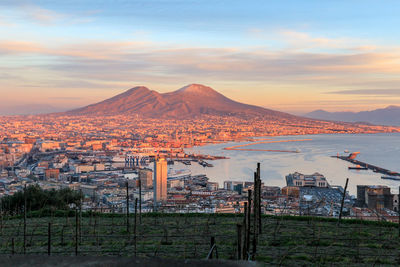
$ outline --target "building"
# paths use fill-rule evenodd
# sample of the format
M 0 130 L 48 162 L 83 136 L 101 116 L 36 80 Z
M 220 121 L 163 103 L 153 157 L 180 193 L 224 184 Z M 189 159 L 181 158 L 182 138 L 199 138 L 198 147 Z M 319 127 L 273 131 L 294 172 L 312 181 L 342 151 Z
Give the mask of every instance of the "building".
M 282 195 L 283 195 L 288 197 L 299 198 L 300 194 L 300 190 L 299 187 L 295 186 L 287 186 L 282 188 Z
M 154 202 L 158 202 L 167 200 L 167 176 L 168 172 L 167 165 L 167 161 L 163 158 L 160 159 L 155 161 L 154 164 L 154 176 L 153 180 Z
M 393 209 L 394 211 L 398 211 L 399 204 L 398 200 L 399 202 L 399 194 L 394 194 L 393 197 Z
M 54 179 L 58 180 L 59 178 L 59 173 L 60 175 L 59 169 L 46 169 L 45 172 L 45 177 L 47 180 L 50 179 Z
M 356 206 L 359 207 L 364 207 L 365 205 L 365 192 L 367 185 L 357 185 L 357 195 Z
M 245 188 L 244 183 L 246 182 L 240 181 L 224 181 L 224 189 L 226 190 L 235 191 L 235 187 L 237 190 L 238 186 L 242 188 Z
M 261 194 L 263 198 L 273 198 L 278 197 L 281 193 L 281 189 L 279 187 L 275 186 L 263 186 L 261 190 Z
M 30 137 L 25 137 L 24 140 L 25 144 L 35 144 L 36 142 L 36 138 Z
M 142 203 L 150 200 L 153 199 L 153 195 L 154 193 L 151 189 L 150 191 L 148 190 L 144 190 L 141 192 L 142 196 L 141 197 Z M 139 192 L 137 189 L 133 194 L 133 198 L 136 199 L 136 198 L 139 199 L 140 195 L 139 197 Z
M 102 143 L 98 143 L 100 144 L 92 144 L 91 146 L 93 151 L 97 150 L 98 151 L 103 149 L 103 147 Z
M 41 144 L 41 151 L 44 152 L 45 152 L 49 150 L 53 150 L 58 149 L 60 148 L 60 144 L 58 142 L 50 141 L 46 141 L 42 143 Z
M 184 186 L 184 181 L 182 180 L 177 179 L 173 180 L 168 180 L 167 184 L 168 186 L 166 187 L 171 188 L 183 188 Z
M 367 207 L 370 209 L 375 209 L 379 210 L 385 208 L 393 210 L 393 195 L 392 195 L 389 187 L 380 185 L 357 185 L 357 205 L 360 207 Z
M 98 163 L 94 164 L 94 170 L 97 171 L 104 171 L 105 169 L 105 165 L 102 163 Z
M 323 175 L 316 172 L 316 173 L 310 175 L 306 175 L 296 172 L 295 173 L 287 175 L 286 178 L 287 186 L 309 187 L 325 187 L 323 188 L 329 187 L 329 185 L 326 179 Z
M 217 191 L 219 187 L 219 184 L 216 182 L 207 182 L 207 190 L 213 191 Z
M 150 188 L 152 186 L 153 182 L 153 174 L 152 170 L 148 169 L 140 169 L 139 172 L 139 178 L 141 182 L 141 186 L 144 188 Z
M 95 167 L 93 165 L 89 165 L 81 164 L 79 165 L 75 165 L 75 173 L 87 173 L 95 171 Z

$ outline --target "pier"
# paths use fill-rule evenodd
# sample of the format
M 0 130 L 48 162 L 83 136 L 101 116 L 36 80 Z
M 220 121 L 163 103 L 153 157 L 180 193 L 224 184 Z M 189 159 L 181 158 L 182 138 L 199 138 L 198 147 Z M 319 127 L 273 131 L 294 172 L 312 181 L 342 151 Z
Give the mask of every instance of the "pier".
M 354 164 L 373 171 L 373 172 L 380 173 L 385 175 L 396 176 L 400 176 L 400 173 L 392 171 L 389 170 L 378 166 L 366 163 L 355 159 L 348 156 L 342 156 L 336 155 L 338 156 L 333 156 L 331 157 L 336 158 L 347 161 Z

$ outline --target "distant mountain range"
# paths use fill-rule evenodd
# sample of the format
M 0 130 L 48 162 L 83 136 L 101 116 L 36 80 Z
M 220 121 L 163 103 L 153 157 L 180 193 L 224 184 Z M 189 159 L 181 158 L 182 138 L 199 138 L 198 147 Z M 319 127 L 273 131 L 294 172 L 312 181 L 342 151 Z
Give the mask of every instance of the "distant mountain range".
M 280 119 L 284 118 L 289 119 L 300 119 L 293 115 L 256 106 L 239 103 L 228 98 L 209 87 L 198 84 L 190 84 L 178 90 L 167 93 L 159 93 L 146 87 L 142 86 L 135 87 L 125 92 L 101 102 L 62 113 L 64 115 L 116 115 L 120 114 L 131 115 L 139 115 L 144 117 L 163 118 L 190 118 L 199 117 L 203 115 L 236 116 L 244 117 L 253 116 L 259 116 Z
M 315 119 L 336 121 L 355 122 L 365 122 L 373 124 L 382 125 L 391 125 L 400 126 L 400 106 L 389 106 L 382 109 L 378 109 L 369 111 L 355 112 L 329 112 L 322 110 L 316 110 L 306 114 L 303 116 Z

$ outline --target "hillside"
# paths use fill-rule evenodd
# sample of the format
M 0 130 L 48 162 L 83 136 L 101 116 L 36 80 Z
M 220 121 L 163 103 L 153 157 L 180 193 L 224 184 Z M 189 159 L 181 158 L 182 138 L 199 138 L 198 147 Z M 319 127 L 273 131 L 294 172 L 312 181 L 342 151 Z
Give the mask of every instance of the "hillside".
M 400 126 L 400 106 L 389 106 L 382 109 L 378 109 L 369 111 L 353 112 L 328 112 L 324 110 L 316 110 L 312 112 L 306 114 L 303 116 L 315 119 L 336 121 L 355 122 L 365 122 L 378 125 L 391 125 Z

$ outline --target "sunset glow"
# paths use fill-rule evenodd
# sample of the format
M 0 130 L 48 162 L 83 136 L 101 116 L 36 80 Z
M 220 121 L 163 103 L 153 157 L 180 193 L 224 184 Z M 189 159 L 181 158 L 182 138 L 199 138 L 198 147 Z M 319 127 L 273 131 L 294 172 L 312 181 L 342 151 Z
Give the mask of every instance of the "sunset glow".
M 379 108 L 399 103 L 400 93 L 398 86 L 400 70 L 400 53 L 395 23 L 400 22 L 396 11 L 398 4 L 395 0 L 384 6 L 373 1 L 353 2 L 340 1 L 326 14 L 327 4 L 320 1 L 301 2 L 292 0 L 287 3 L 256 1 L 248 3 L 225 1 L 133 1 L 117 1 L 112 4 L 106 1 L 66 1 L 62 4 L 54 1 L 1 1 L 0 6 L 0 73 L 1 113 L 5 114 L 15 106 L 28 105 L 47 105 L 49 109 L 62 110 L 87 105 L 120 93 L 134 86 L 144 85 L 160 92 L 168 92 L 178 89 L 182 84 L 201 83 L 212 87 L 230 98 L 247 103 L 299 114 L 322 108 L 331 111 L 351 110 L 355 111 Z

